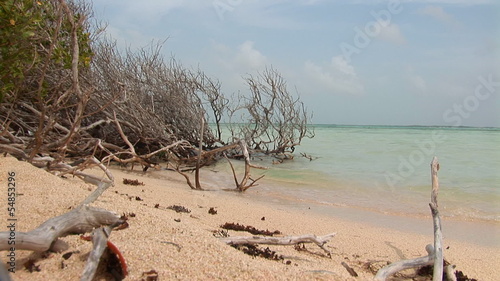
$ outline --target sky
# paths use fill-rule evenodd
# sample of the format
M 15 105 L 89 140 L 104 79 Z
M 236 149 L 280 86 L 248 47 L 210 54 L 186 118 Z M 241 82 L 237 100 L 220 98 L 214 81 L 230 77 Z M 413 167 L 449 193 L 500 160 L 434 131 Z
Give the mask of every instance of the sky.
M 152 42 L 165 41 L 162 52 L 167 59 L 173 57 L 187 68 L 202 69 L 209 77 L 220 80 L 225 95 L 248 92 L 244 77 L 256 75 L 271 67 L 279 71 L 287 82 L 289 92 L 297 94 L 313 116 L 312 122 L 318 124 L 373 125 L 419 125 L 500 127 L 500 4 L 493 0 L 410 0 L 390 1 L 282 0 L 270 1 L 248 0 L 93 0 L 95 17 L 108 25 L 106 31 L 122 49 L 129 46 L 132 50 L 147 46 Z

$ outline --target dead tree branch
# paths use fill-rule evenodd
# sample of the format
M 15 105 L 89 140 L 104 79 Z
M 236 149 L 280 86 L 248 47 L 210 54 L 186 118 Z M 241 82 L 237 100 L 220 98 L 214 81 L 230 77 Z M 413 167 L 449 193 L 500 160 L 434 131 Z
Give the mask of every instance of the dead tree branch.
M 439 165 L 437 157 L 434 157 L 431 163 L 432 189 L 430 207 L 433 219 L 434 231 L 434 262 L 433 281 L 441 281 L 443 277 L 443 260 L 442 237 L 441 224 L 440 217 L 438 209 L 438 205 L 437 198 L 439 190 L 439 184 L 438 177 L 437 173 L 439 169 Z
M 403 260 L 395 262 L 379 270 L 374 278 L 375 281 L 385 281 L 389 277 L 400 271 L 407 269 L 413 268 L 417 268 L 433 264 L 434 260 L 434 247 L 430 244 L 426 246 L 426 250 L 428 254 L 427 256 L 409 260 Z
M 302 235 L 298 236 L 274 237 L 253 236 L 247 237 L 243 236 L 237 237 L 228 237 L 218 238 L 223 242 L 230 245 L 253 244 L 280 245 L 292 245 L 302 243 L 314 243 L 324 251 L 326 252 L 329 257 L 332 254 L 323 246 L 337 234 L 335 233 L 331 233 L 323 236 L 317 236 L 313 234 Z
M 104 225 L 111 225 L 120 221 L 120 217 L 113 213 L 103 209 L 92 207 L 84 204 L 82 207 L 76 208 L 69 212 L 59 216 L 49 219 L 34 230 L 27 232 L 16 232 L 16 249 L 20 250 L 45 251 L 50 249 L 54 250 L 54 245 L 57 239 L 71 234 L 76 234 L 85 233 L 91 231 L 96 227 Z M 7 250 L 11 247 L 8 243 L 10 232 L 0 232 L 0 251 Z
M 411 260 L 406 260 L 395 262 L 379 270 L 375 277 L 375 281 L 383 281 L 390 276 L 402 270 L 412 268 L 416 268 L 434 264 L 433 281 L 441 281 L 443 278 L 443 259 L 442 240 L 441 223 L 437 206 L 437 197 L 439 189 L 439 185 L 437 173 L 439 169 L 439 165 L 437 157 L 433 157 L 431 164 L 431 178 L 432 182 L 431 201 L 430 206 L 433 219 L 434 231 L 434 246 L 430 245 L 425 246 L 428 253 L 428 256 L 423 257 Z M 447 270 L 451 270 L 448 267 Z M 451 275 L 449 278 L 453 278 Z
M 203 150 L 203 136 L 205 121 L 204 123 L 204 118 L 201 118 L 200 125 L 200 137 L 198 151 L 198 158 L 196 163 L 195 174 L 195 188 L 201 190 L 202 188 L 200 182 L 199 176 Z
M 240 139 L 237 142 L 242 152 L 245 162 L 245 168 L 244 175 L 241 181 L 238 180 L 234 167 L 230 160 L 226 156 L 226 158 L 230 165 L 235 183 L 237 191 L 242 192 L 246 191 L 249 187 L 255 186 L 257 181 L 264 177 L 263 175 L 253 181 L 250 177 L 250 172 L 251 168 L 262 169 L 267 169 L 267 168 L 251 164 L 249 154 L 245 140 Z M 248 180 L 251 180 L 251 183 L 248 183 Z
M 91 235 L 93 244 L 93 248 L 89 255 L 88 259 L 81 277 L 79 281 L 92 281 L 96 273 L 102 257 L 105 251 L 110 245 L 108 239 L 111 234 L 111 231 L 116 227 L 122 223 L 119 221 L 112 225 L 103 226 L 94 230 Z M 124 277 L 127 275 L 126 264 L 122 264 L 123 268 L 122 267 Z M 124 262 L 123 260 L 119 262 Z
M 311 118 L 300 99 L 291 95 L 287 88 L 285 79 L 273 68 L 267 69 L 256 77 L 250 76 L 245 78 L 250 91 L 249 96 L 238 96 L 239 101 L 229 109 L 230 124 L 230 130 L 233 137 L 237 137 L 243 139 L 247 142 L 250 149 L 269 155 L 278 155 L 285 159 L 291 159 L 296 146 L 300 145 L 303 138 L 310 138 L 314 137 L 314 133 L 309 123 Z M 235 118 L 242 118 L 238 121 L 233 119 Z

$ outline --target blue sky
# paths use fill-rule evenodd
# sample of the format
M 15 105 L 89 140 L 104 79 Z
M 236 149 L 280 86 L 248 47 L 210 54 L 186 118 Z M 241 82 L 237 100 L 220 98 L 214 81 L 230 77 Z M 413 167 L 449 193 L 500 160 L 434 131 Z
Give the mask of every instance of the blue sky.
M 108 23 L 107 32 L 122 47 L 128 46 L 133 49 L 148 45 L 153 40 L 167 40 L 163 48 L 166 57 L 174 57 L 186 67 L 202 69 L 209 76 L 220 80 L 225 94 L 247 91 L 243 77 L 249 74 L 255 75 L 271 65 L 283 75 L 291 92 L 298 93 L 310 112 L 314 114 L 313 123 L 344 124 L 482 126 L 500 127 L 500 5 L 492 0 L 462 0 L 368 1 L 286 0 L 268 1 L 246 0 L 143 0 L 94 0 L 95 17 Z

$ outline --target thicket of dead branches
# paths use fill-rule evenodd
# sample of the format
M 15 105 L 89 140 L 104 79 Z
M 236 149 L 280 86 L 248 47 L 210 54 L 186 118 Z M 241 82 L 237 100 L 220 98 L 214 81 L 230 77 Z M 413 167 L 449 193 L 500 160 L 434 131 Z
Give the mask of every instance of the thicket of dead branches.
M 229 113 L 231 120 L 230 125 L 231 135 L 244 139 L 252 150 L 262 152 L 269 155 L 282 156 L 286 157 L 295 151 L 295 146 L 299 146 L 303 138 L 311 138 L 315 136 L 310 124 L 312 116 L 307 111 L 304 105 L 297 96 L 292 95 L 287 88 L 286 81 L 277 70 L 270 67 L 256 77 L 250 75 L 245 78 L 250 90 L 250 96 L 240 96 L 238 99 L 239 103 L 232 108 Z
M 139 163 L 145 170 L 161 160 L 173 162 L 175 167 L 182 165 L 198 169 L 221 158 L 230 150 L 229 156 L 241 157 L 245 153 L 233 140 L 240 139 L 248 143 L 248 153 L 261 152 L 274 155 L 289 155 L 304 137 L 313 137 L 309 124 L 310 118 L 302 102 L 288 92 L 285 81 L 275 69 L 269 69 L 256 78 L 251 76 L 246 78 L 252 95 L 238 97 L 239 103 L 232 105 L 221 91 L 221 83 L 199 70 L 187 69 L 174 59 L 165 60 L 161 53 L 163 42 L 153 42 L 147 47 L 137 50 L 119 50 L 114 42 L 100 33 L 106 28 L 99 24 L 93 24 L 92 6 L 82 1 L 51 0 L 42 2 L 22 0 L 5 2 L 0 10 L 4 37 L 0 38 L 0 90 L 0 151 L 9 153 L 19 158 L 50 169 L 73 173 L 93 165 L 101 165 L 116 161 L 124 164 Z M 245 125 L 230 126 L 231 140 L 223 140 L 221 123 L 226 119 Z M 200 122 L 204 124 L 211 122 L 216 126 L 203 126 L 200 132 Z M 76 158 L 73 166 L 68 164 L 68 158 Z

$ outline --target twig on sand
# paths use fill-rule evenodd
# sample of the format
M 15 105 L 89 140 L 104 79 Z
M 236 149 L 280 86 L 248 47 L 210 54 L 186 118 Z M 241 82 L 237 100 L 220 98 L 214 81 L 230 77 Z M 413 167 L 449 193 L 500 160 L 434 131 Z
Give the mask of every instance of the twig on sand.
M 251 236 L 247 237 L 243 236 L 237 237 L 224 237 L 219 239 L 225 243 L 230 245 L 253 244 L 281 245 L 292 245 L 302 243 L 315 243 L 319 247 L 326 252 L 329 257 L 331 257 L 331 253 L 324 246 L 328 241 L 336 235 L 336 233 L 333 233 L 322 236 L 317 236 L 313 234 L 310 234 L 298 236 L 274 237 Z

